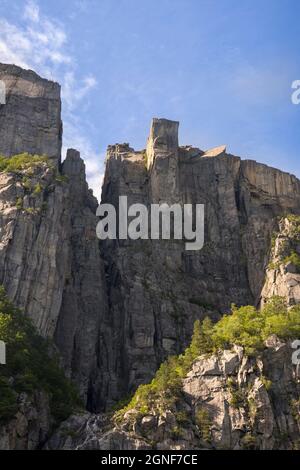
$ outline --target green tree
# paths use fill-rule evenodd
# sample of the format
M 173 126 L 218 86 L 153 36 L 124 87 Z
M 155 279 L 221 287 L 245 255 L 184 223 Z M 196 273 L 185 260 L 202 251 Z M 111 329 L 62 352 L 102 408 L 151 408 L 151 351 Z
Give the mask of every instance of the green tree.
M 248 306 L 237 308 L 233 305 L 231 314 L 223 316 L 219 322 L 215 325 L 212 337 L 214 343 L 217 348 L 227 348 L 234 344 L 242 345 L 248 353 L 252 353 L 257 350 L 261 349 L 263 347 L 263 343 L 261 335 L 261 331 L 263 327 L 264 321 L 263 315 L 262 315 L 252 306 Z
M 59 367 L 57 358 L 49 354 L 51 344 L 46 340 L 38 335 L 30 320 L 18 309 L 11 303 L 5 293 L 4 287 L 0 285 L 0 337 L 7 345 L 7 364 L 0 368 L 0 421 L 6 421 L 15 414 L 18 394 L 24 392 L 31 394 L 35 391 L 46 391 L 49 395 L 52 414 L 57 421 L 66 419 L 72 411 L 82 405 L 74 386 L 64 375 L 63 370 Z
M 193 335 L 190 347 L 193 356 L 196 357 L 202 354 L 206 353 L 211 352 L 213 343 L 211 337 L 213 329 L 213 325 L 211 320 L 207 316 L 202 323 L 198 320 L 195 322 Z

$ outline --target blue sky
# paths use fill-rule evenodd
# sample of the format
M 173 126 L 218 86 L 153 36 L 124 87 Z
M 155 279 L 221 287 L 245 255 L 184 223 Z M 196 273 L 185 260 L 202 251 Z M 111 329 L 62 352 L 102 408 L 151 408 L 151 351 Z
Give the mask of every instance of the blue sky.
M 86 162 L 89 182 L 99 197 L 105 151 L 108 144 L 127 141 L 137 149 L 144 148 L 152 117 L 163 117 L 180 121 L 180 144 L 192 144 L 203 149 L 226 143 L 229 151 L 244 158 L 252 158 L 295 174 L 300 177 L 300 134 L 299 129 L 300 107 L 291 103 L 291 83 L 300 77 L 300 2 L 296 0 L 62 0 L 6 0 L 0 0 L 0 61 L 16 63 L 33 69 L 42 75 L 60 82 L 63 90 L 64 148 L 71 146 L 79 149 Z

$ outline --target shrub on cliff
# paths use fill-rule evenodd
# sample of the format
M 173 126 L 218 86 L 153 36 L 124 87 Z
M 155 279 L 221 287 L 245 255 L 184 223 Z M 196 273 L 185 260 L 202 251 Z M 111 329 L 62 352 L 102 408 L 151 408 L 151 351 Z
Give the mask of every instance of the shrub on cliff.
M 188 362 L 192 362 L 195 358 L 202 354 L 210 353 L 213 349 L 213 344 L 212 335 L 214 326 L 210 318 L 207 317 L 201 322 L 198 320 L 195 321 L 193 334 L 190 346 L 186 349 L 185 354 L 185 358 Z
M 264 342 L 271 334 L 275 334 L 281 339 L 286 340 L 300 337 L 300 304 L 289 309 L 283 299 L 275 296 L 268 302 L 264 308 L 260 311 L 251 306 L 242 307 L 238 308 L 233 305 L 231 314 L 223 316 L 221 320 L 215 324 L 212 335 L 212 341 L 214 349 L 223 348 L 228 348 L 235 344 L 243 346 L 247 354 L 254 354 L 258 351 L 264 348 Z
M 66 378 L 55 357 L 49 356 L 49 342 L 38 335 L 30 320 L 18 309 L 14 307 L 5 294 L 4 288 L 0 285 L 0 339 L 6 343 L 7 349 L 7 365 L 0 365 L 0 422 L 5 422 L 12 418 L 17 410 L 17 396 L 22 392 L 32 393 L 43 390 L 49 394 L 52 415 L 56 421 L 64 420 L 81 404 L 73 384 Z
M 49 159 L 45 156 L 31 155 L 27 153 L 23 153 L 10 157 L 0 156 L 0 172 L 10 172 L 14 173 L 29 169 L 36 166 L 39 166 L 45 163 L 49 165 Z

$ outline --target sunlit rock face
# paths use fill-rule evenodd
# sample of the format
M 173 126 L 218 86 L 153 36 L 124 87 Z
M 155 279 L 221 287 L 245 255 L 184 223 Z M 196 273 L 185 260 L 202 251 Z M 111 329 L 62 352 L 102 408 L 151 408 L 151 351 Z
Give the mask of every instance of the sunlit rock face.
M 9 155 L 25 152 L 47 155 L 54 164 L 37 166 L 30 174 L 0 172 L 0 282 L 6 287 L 9 297 L 30 317 L 41 334 L 53 339 L 67 375 L 75 381 L 87 408 L 94 412 L 102 411 L 152 378 L 160 364 L 168 355 L 180 353 L 189 343 L 195 320 L 209 316 L 214 320 L 230 310 L 230 304 L 259 304 L 275 292 L 286 296 L 291 304 L 299 301 L 299 281 L 292 265 L 277 273 L 265 272 L 270 263 L 271 241 L 274 231 L 285 237 L 289 236 L 277 222 L 286 213 L 300 214 L 300 182 L 295 176 L 253 161 L 245 160 L 227 153 L 224 145 L 205 152 L 197 147 L 179 145 L 179 122 L 155 118 L 152 123 L 146 150 L 136 151 L 127 143 L 108 146 L 102 202 L 112 204 L 118 209 L 119 196 L 128 196 L 128 205 L 142 202 L 148 209 L 151 204 L 205 204 L 205 241 L 202 250 L 186 251 L 185 240 L 113 240 L 99 241 L 96 236 L 96 215 L 97 202 L 88 188 L 83 160 L 75 149 L 70 149 L 64 162 L 59 165 L 61 142 L 60 89 L 58 84 L 42 79 L 34 73 L 14 66 L 0 65 L 0 79 L 6 83 L 7 103 L 0 106 L 0 154 Z
M 87 186 L 84 163 L 76 149 L 68 150 L 66 160 L 60 166 L 61 134 L 61 113 L 60 86 L 56 83 L 43 79 L 31 71 L 27 71 L 15 66 L 0 64 L 0 78 L 6 85 L 6 104 L 0 105 L 0 155 L 9 156 L 24 152 L 47 156 L 49 161 L 28 169 L 12 173 L 0 172 L 0 282 L 4 285 L 11 300 L 29 316 L 42 336 L 53 338 L 60 352 L 65 371 L 78 385 L 84 402 L 92 407 L 94 402 L 100 403 L 102 398 L 100 374 L 101 362 L 106 360 L 99 350 L 100 327 L 107 304 L 104 271 L 95 229 L 97 222 L 96 214 L 97 202 Z
M 221 351 L 217 354 L 198 356 L 183 381 L 182 392 L 174 405 L 166 406 L 162 411 L 159 403 L 152 400 L 146 413 L 142 413 L 134 407 L 125 413 L 123 419 L 119 421 L 111 420 L 108 415 L 81 414 L 73 416 L 63 423 L 46 444 L 45 449 L 109 450 L 138 450 L 142 449 L 171 450 L 222 450 L 226 449 L 241 450 L 294 450 L 299 449 L 299 399 L 300 395 L 299 374 L 296 367 L 291 360 L 293 349 L 289 343 L 283 343 L 274 336 L 268 339 L 265 350 L 258 357 L 247 357 L 241 347 L 235 346 L 230 350 Z
M 279 296 L 285 298 L 290 307 L 300 302 L 300 268 L 298 260 L 300 260 L 300 218 L 296 218 L 292 216 L 282 217 L 279 223 L 277 229 L 274 233 L 272 239 L 272 247 L 269 262 L 267 266 L 265 281 L 261 297 L 261 307 L 265 304 L 270 297 L 275 296 Z
M 205 241 L 202 250 L 187 252 L 183 240 L 128 240 L 106 241 L 101 244 L 102 255 L 105 259 L 108 284 L 109 310 L 109 321 L 114 334 L 114 341 L 110 346 L 111 363 L 115 364 L 113 379 L 109 385 L 109 399 L 116 399 L 122 389 L 123 396 L 133 390 L 137 384 L 150 380 L 161 361 L 169 355 L 179 353 L 189 341 L 195 319 L 210 316 L 214 318 L 230 309 L 230 303 L 259 305 L 269 261 L 271 238 L 278 225 L 278 217 L 286 213 L 300 213 L 300 183 L 296 177 L 251 160 L 245 160 L 227 153 L 224 145 L 206 153 L 198 148 L 178 145 L 178 122 L 155 118 L 152 122 L 146 151 L 136 151 L 128 144 L 118 144 L 109 147 L 102 196 L 102 201 L 118 207 L 119 196 L 128 196 L 128 204 L 142 203 L 149 207 L 154 203 L 181 204 L 205 204 Z
M 9 156 L 27 152 L 31 154 L 46 155 L 58 163 L 61 156 L 62 134 L 60 88 L 59 84 L 42 78 L 32 71 L 23 69 L 14 65 L 0 64 L 0 80 L 5 86 L 5 104 L 0 105 L 0 154 Z

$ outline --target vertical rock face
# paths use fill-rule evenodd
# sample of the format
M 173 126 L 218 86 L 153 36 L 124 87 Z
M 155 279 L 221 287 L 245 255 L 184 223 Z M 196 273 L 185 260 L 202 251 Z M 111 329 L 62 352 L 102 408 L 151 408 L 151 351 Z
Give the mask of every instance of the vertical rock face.
M 171 121 L 164 119 L 157 119 L 153 119 L 148 140 L 146 153 L 147 161 L 147 167 L 150 172 L 151 178 L 150 177 L 151 184 L 149 189 L 151 192 L 151 199 L 152 203 L 169 202 L 179 202 L 178 195 L 175 194 L 178 189 L 178 159 L 179 155 L 178 138 L 178 133 L 179 123 L 175 121 Z
M 69 215 L 69 234 L 63 242 L 69 246 L 69 256 L 67 268 L 65 272 L 62 300 L 55 333 L 55 341 L 62 355 L 65 369 L 70 377 L 78 384 L 83 398 L 91 409 L 97 409 L 97 405 L 101 400 L 102 374 L 105 369 L 101 362 L 105 362 L 106 353 L 101 342 L 101 332 L 107 308 L 105 281 L 103 265 L 100 255 L 99 244 L 95 230 L 97 221 L 95 214 L 98 203 L 88 189 L 85 174 L 85 166 L 77 150 L 69 150 L 62 169 L 63 173 L 68 179 L 69 203 L 68 207 Z
M 24 70 L 19 67 L 12 65 L 0 64 L 0 80 L 5 84 L 6 100 L 6 104 L 0 104 L 0 154 L 9 156 L 25 152 L 32 154 L 45 155 L 58 162 L 60 161 L 62 137 L 61 109 L 60 94 L 60 88 L 59 84 L 43 79 L 32 71 L 28 70 Z
M 44 336 L 53 336 L 60 307 L 66 270 L 69 256 L 68 227 L 67 194 L 63 184 L 57 182 L 54 170 L 45 164 L 35 168 L 29 177 L 26 171 L 19 174 L 7 173 L 1 173 L 0 178 L 1 183 L 0 202 L 0 281 L 5 287 L 10 298 L 30 316 L 40 333 Z M 39 183 L 41 192 L 34 191 Z
M 261 296 L 261 304 L 264 305 L 269 298 L 275 295 L 285 298 L 289 306 L 300 303 L 300 218 L 292 215 L 281 218 L 279 225 L 272 238 L 272 248 L 270 256 L 270 261 L 267 267 L 265 281 Z
M 266 268 L 269 262 L 271 239 L 278 226 L 278 221 L 283 215 L 291 213 L 299 214 L 300 208 L 300 182 L 295 176 L 253 161 L 246 160 L 241 162 L 240 182 L 237 188 L 237 201 L 240 213 L 241 229 L 241 236 L 243 247 L 244 255 L 247 262 L 247 273 L 251 290 L 254 296 L 254 300 L 257 305 L 260 301 L 261 295 L 261 290 L 264 283 Z
M 53 168 L 44 163 L 29 172 L 25 170 L 18 174 L 0 173 L 0 283 L 4 285 L 9 296 L 17 306 L 21 307 L 32 320 L 41 335 L 54 339 L 60 351 L 65 371 L 78 385 L 84 401 L 90 403 L 93 409 L 95 400 L 100 400 L 99 395 L 102 382 L 99 378 L 101 361 L 105 361 L 105 352 L 100 352 L 100 329 L 107 306 L 103 264 L 100 257 L 99 243 L 95 232 L 97 220 L 95 214 L 97 202 L 88 189 L 85 176 L 85 166 L 77 151 L 69 150 L 63 166 L 63 175 L 58 175 Z
M 4 284 L 9 296 L 32 320 L 41 335 L 54 339 L 59 349 L 66 372 L 78 385 L 83 399 L 93 409 L 95 401 L 101 401 L 100 390 L 103 382 L 100 378 L 100 370 L 106 370 L 101 365 L 106 357 L 101 348 L 101 334 L 100 327 L 107 305 L 104 273 L 95 229 L 97 221 L 95 214 L 97 203 L 86 183 L 85 166 L 77 151 L 70 148 L 60 174 L 56 168 L 60 160 L 61 140 L 61 117 L 60 86 L 37 76 L 34 72 L 22 70 L 18 67 L 0 64 L 0 78 L 6 85 L 6 104 L 0 106 L 0 153 L 8 156 L 23 152 L 46 155 L 49 160 L 26 169 L 10 173 L 4 172 L 0 173 L 0 283 Z
M 168 156 L 172 153 L 177 153 L 178 149 L 178 134 L 179 122 L 175 121 L 171 121 L 166 119 L 162 119 L 154 118 L 151 124 L 150 132 L 147 144 L 147 168 L 150 169 L 154 162 L 157 155 L 163 155 Z
M 51 419 L 51 415 L 48 395 L 44 392 L 34 392 L 33 394 L 21 393 L 18 399 L 18 411 L 14 419 L 9 423 L 0 427 L 0 450 L 34 450 L 40 447 L 41 443 L 45 442 L 49 436 L 52 424 Z
M 205 243 L 202 250 L 187 252 L 182 240 L 123 240 L 102 242 L 102 253 L 105 258 L 108 287 L 110 328 L 114 331 L 114 340 L 109 352 L 114 379 L 109 386 L 108 397 L 113 400 L 131 391 L 140 383 L 150 380 L 162 360 L 168 355 L 178 353 L 189 341 L 194 320 L 208 315 L 216 319 L 219 313 L 228 311 L 232 302 L 239 304 L 259 304 L 269 257 L 271 238 L 279 216 L 288 212 L 300 213 L 300 183 L 294 176 L 252 161 L 241 159 L 226 153 L 224 145 L 216 155 L 206 156 L 200 149 L 178 146 L 178 122 L 154 119 L 152 123 L 146 152 L 136 152 L 126 144 L 109 147 L 101 202 L 113 203 L 118 208 L 118 197 L 127 195 L 129 204 L 142 203 L 149 207 L 153 203 L 205 204 Z
M 100 243 L 96 237 L 96 201 L 87 187 L 84 164 L 77 151 L 70 149 L 58 173 L 56 166 L 60 158 L 61 130 L 59 86 L 14 66 L 0 65 L 0 79 L 6 83 L 7 104 L 0 106 L 0 152 L 8 156 L 20 152 L 47 154 L 55 165 L 43 163 L 27 171 L 0 174 L 0 283 L 4 284 L 11 299 L 29 315 L 40 333 L 54 339 L 59 350 L 66 373 L 78 384 L 84 401 L 90 410 L 98 411 L 107 407 L 134 390 L 139 384 L 150 380 L 162 361 L 169 355 L 181 352 L 190 340 L 194 320 L 208 316 L 215 319 L 229 310 L 231 304 L 256 304 L 276 291 L 268 278 L 263 291 L 265 272 L 269 259 L 272 234 L 278 225 L 277 218 L 287 213 L 300 214 L 300 182 L 293 176 L 258 163 L 227 154 L 224 147 L 205 153 L 201 149 L 178 145 L 178 122 L 154 118 L 151 128 L 146 151 L 137 152 L 127 144 L 109 145 L 102 200 L 118 208 L 119 196 L 128 196 L 128 204 L 142 203 L 150 209 L 152 203 L 205 204 L 205 244 L 201 251 L 186 251 L 184 240 L 107 240 Z M 295 277 L 283 277 L 280 283 L 299 282 Z M 293 298 L 298 302 L 298 290 L 294 287 Z

